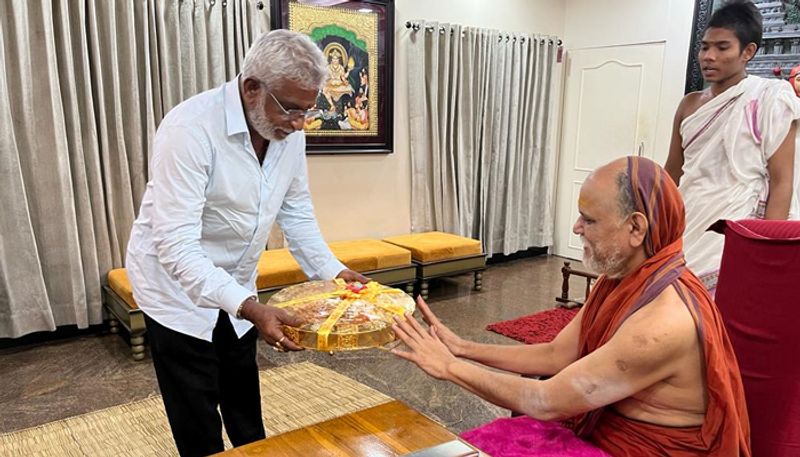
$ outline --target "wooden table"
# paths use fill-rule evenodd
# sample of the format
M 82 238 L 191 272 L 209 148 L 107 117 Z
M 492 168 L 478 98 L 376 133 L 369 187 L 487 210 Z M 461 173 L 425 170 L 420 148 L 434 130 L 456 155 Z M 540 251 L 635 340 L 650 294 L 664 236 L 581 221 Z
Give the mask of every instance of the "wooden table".
M 459 438 L 442 426 L 397 400 L 320 423 L 238 447 L 216 455 L 227 457 L 273 456 L 278 457 L 341 456 L 367 456 L 372 457 L 397 456 L 450 441 Z

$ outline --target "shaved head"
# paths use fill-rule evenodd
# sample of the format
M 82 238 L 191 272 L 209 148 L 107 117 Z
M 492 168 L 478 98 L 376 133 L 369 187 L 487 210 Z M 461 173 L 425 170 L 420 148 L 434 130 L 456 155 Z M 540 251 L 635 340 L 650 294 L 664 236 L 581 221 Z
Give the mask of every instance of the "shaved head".
M 580 236 L 584 246 L 584 262 L 588 267 L 597 272 L 615 278 L 624 276 L 633 264 L 643 257 L 643 252 L 641 228 L 643 221 L 646 228 L 646 220 L 642 220 L 641 213 L 636 213 L 631 192 L 627 157 L 613 161 L 598 168 L 587 177 L 581 188 L 578 204 L 580 216 L 572 231 Z
M 592 203 L 610 211 L 615 208 L 620 218 L 624 218 L 634 212 L 634 206 L 631 191 L 626 158 L 622 158 L 613 161 L 598 168 L 590 174 L 584 182 L 587 192 L 581 192 L 578 205 Z

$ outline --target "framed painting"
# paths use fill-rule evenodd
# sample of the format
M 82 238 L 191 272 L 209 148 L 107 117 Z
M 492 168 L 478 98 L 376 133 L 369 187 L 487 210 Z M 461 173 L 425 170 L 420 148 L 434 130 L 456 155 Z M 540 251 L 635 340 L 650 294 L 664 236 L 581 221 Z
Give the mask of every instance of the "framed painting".
M 763 22 L 763 36 L 757 53 L 746 66 L 748 74 L 764 77 L 779 78 L 787 77 L 792 68 L 800 64 L 800 0 L 779 0 L 773 1 L 757 0 L 753 2 L 762 14 Z M 695 0 L 695 7 L 686 78 L 685 93 L 701 90 L 705 87 L 698 57 L 703 35 L 713 11 L 724 4 L 725 0 Z
M 305 121 L 307 148 L 309 154 L 391 153 L 393 148 L 393 84 L 394 6 L 392 0 L 271 0 L 271 25 L 273 29 L 285 28 L 308 35 L 319 47 L 327 60 L 328 78 L 318 95 L 316 105 L 319 112 Z

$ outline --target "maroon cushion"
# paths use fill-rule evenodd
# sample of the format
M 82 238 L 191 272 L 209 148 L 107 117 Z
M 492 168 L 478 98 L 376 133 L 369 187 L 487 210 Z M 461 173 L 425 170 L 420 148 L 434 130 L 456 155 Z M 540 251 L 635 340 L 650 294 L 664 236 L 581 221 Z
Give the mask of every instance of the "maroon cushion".
M 724 220 L 717 223 L 714 227 L 717 232 L 724 233 L 719 227 L 727 228 L 746 238 L 779 241 L 796 241 L 800 240 L 800 221 L 793 221 L 753 219 L 747 219 L 747 220 L 731 221 Z
M 720 221 L 713 229 L 725 234 L 725 243 L 715 299 L 725 322 L 742 374 L 752 432 L 753 456 L 800 456 L 800 295 L 800 221 L 745 220 L 741 221 Z

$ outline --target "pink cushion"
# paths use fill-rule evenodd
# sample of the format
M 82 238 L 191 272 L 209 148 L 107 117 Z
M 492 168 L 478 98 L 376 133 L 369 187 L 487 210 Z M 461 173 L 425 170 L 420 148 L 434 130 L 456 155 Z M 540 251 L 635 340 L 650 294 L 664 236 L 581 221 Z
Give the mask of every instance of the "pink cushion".
M 511 418 L 501 418 L 477 428 L 462 433 L 461 437 L 484 452 L 494 457 L 519 457 L 526 456 L 549 457 L 610 457 L 605 452 L 580 439 L 569 429 L 557 422 L 546 422 L 523 416 Z

